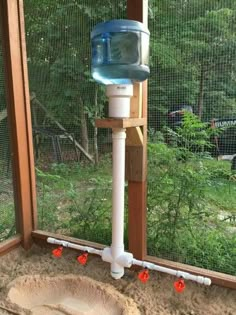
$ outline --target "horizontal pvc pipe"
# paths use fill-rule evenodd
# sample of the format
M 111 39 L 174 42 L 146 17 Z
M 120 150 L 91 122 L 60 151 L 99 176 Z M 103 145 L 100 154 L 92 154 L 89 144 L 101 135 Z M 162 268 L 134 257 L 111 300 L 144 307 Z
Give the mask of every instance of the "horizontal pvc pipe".
M 209 285 L 207 286 L 211 285 L 211 279 L 206 277 L 201 276 L 197 276 L 189 273 L 177 270 L 164 267 L 151 263 L 144 261 L 133 259 L 132 262 L 132 264 L 153 270 L 172 275 L 172 276 L 181 277 L 187 280 L 190 280 L 196 282 L 200 284 Z
M 211 285 L 211 279 L 206 277 L 201 276 L 197 276 L 189 273 L 173 269 L 164 267 L 151 263 L 144 261 L 139 260 L 132 258 L 132 254 L 124 252 L 120 255 L 115 263 L 119 263 L 121 267 L 125 267 L 135 265 L 152 270 L 160 272 L 169 274 L 173 276 L 180 277 L 184 278 L 186 280 L 190 280 L 202 284 L 207 285 Z M 82 251 L 86 251 L 89 253 L 98 255 L 104 258 L 107 256 L 112 256 L 108 259 L 104 261 L 112 263 L 113 259 L 111 252 L 109 248 L 105 248 L 104 250 L 98 250 L 91 247 L 83 246 L 49 237 L 47 240 L 48 243 L 55 244 L 74 249 Z M 125 259 L 122 259 L 123 255 Z M 108 252 L 110 253 L 105 253 Z
M 54 244 L 78 250 L 101 256 L 103 251 L 102 250 L 98 250 L 94 248 L 86 246 L 84 246 L 68 242 L 63 240 L 59 240 L 54 238 L 49 237 L 48 239 L 47 237 L 47 242 L 51 244 Z

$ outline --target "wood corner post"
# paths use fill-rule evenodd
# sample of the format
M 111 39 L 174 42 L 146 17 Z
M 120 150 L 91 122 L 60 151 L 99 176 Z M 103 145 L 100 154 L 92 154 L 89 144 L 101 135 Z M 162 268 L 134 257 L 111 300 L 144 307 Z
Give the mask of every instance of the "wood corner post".
M 128 181 L 128 227 L 129 251 L 132 252 L 135 258 L 143 260 L 145 258 L 147 246 L 146 241 L 146 220 L 147 199 L 146 201 L 147 193 L 147 81 L 140 83 L 136 83 L 134 86 L 134 95 L 131 101 L 131 117 L 137 117 L 145 119 L 145 124 L 141 127 L 130 128 L 127 134 L 126 157 L 126 178 Z M 130 19 L 139 21 L 147 25 L 148 17 L 148 0 L 127 0 L 127 10 L 128 18 Z
M 22 245 L 25 249 L 30 249 L 32 242 L 31 232 L 36 228 L 36 192 L 34 166 L 33 146 L 31 120 L 29 90 L 27 68 L 26 47 L 25 36 L 23 5 L 23 0 L 0 0 L 0 8 L 4 55 L 7 101 L 7 112 L 9 124 L 12 154 L 13 175 L 16 221 L 16 231 L 21 235 Z

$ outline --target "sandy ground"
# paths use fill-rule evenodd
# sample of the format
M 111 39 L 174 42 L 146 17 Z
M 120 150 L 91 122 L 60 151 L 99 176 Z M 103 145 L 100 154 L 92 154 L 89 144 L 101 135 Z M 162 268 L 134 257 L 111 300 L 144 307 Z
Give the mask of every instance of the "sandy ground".
M 0 304 L 7 308 L 12 309 L 16 313 L 4 311 L 0 308 L 0 315 L 15 314 L 27 314 L 27 312 L 20 313 L 18 308 L 16 308 L 10 303 L 6 301 L 9 290 L 9 285 L 12 281 L 21 276 L 32 275 L 40 275 L 44 277 L 51 277 L 67 275 L 74 275 L 75 278 L 79 276 L 86 276 L 99 282 L 103 288 L 106 287 L 110 290 L 114 290 L 115 298 L 118 290 L 118 298 L 123 302 L 122 298 L 128 298 L 129 303 L 136 303 L 141 315 L 206 315 L 236 315 L 236 291 L 218 287 L 213 285 L 210 287 L 204 287 L 191 282 L 186 282 L 186 290 L 180 294 L 176 293 L 173 288 L 173 283 L 175 279 L 169 276 L 152 272 L 150 279 L 147 284 L 141 283 L 137 278 L 137 273 L 127 270 L 125 276 L 119 280 L 113 280 L 110 276 L 109 265 L 103 262 L 98 258 L 89 256 L 89 260 L 86 266 L 79 265 L 76 260 L 77 254 L 69 249 L 65 249 L 62 258 L 56 258 L 52 257 L 50 249 L 35 247 L 30 251 L 25 253 L 22 249 L 18 249 L 0 258 Z M 98 311 L 97 315 L 105 315 Z M 39 314 L 46 315 L 42 310 Z M 65 313 L 55 312 L 60 315 Z

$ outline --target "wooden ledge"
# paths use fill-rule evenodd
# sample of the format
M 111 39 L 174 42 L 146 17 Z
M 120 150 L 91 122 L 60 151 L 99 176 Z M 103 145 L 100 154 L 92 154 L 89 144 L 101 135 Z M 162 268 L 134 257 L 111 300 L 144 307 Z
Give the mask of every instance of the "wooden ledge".
M 9 252 L 19 246 L 20 246 L 22 239 L 20 235 L 16 235 L 12 237 L 11 238 L 0 243 L 0 256 L 7 254 Z
M 36 244 L 45 246 L 49 245 L 51 246 L 52 244 L 47 243 L 47 238 L 50 237 L 74 243 L 80 245 L 86 246 L 93 247 L 97 249 L 103 249 L 107 246 L 101 244 L 89 241 L 83 240 L 76 238 L 63 235 L 49 232 L 44 231 L 40 230 L 34 230 L 32 233 L 32 237 L 34 241 Z
M 142 126 L 146 125 L 146 119 L 144 118 L 109 118 L 105 119 L 97 119 L 95 120 L 95 124 L 97 128 L 126 128 Z

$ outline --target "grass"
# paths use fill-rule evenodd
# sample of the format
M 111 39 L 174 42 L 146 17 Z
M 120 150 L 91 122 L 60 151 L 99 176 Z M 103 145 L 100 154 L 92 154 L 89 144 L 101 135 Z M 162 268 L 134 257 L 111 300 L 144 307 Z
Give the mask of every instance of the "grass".
M 177 261 L 226 273 L 235 274 L 236 257 L 235 246 L 236 239 L 235 234 L 232 230 L 235 226 L 236 198 L 236 182 L 229 180 L 230 163 L 204 159 L 201 162 L 207 173 L 207 180 L 202 189 L 204 193 L 204 202 L 193 206 L 194 210 L 191 214 L 185 201 L 180 211 L 178 223 L 173 220 L 174 212 L 169 210 L 170 200 L 169 195 L 176 182 L 172 183 L 165 173 L 160 184 L 161 174 L 160 166 L 154 161 L 155 157 L 151 156 L 148 180 L 150 189 L 148 200 L 148 254 Z M 38 228 L 48 231 L 64 234 L 109 245 L 111 241 L 111 184 L 112 180 L 111 169 L 111 159 L 109 155 L 103 158 L 97 167 L 84 163 L 67 165 L 63 164 L 54 164 L 49 168 L 43 171 L 42 165 L 36 169 L 37 179 L 38 209 Z M 15 233 L 11 229 L 14 225 L 13 198 L 6 195 L 3 203 L 0 204 L 0 213 L 1 217 L 0 234 L 1 239 L 8 237 L 10 233 Z M 127 245 L 127 224 L 125 230 L 125 242 Z M 162 170 L 168 167 L 161 165 Z
M 231 181 L 223 179 L 221 181 L 217 182 L 215 182 L 213 187 L 209 188 L 207 191 L 209 202 L 212 206 L 218 210 L 229 212 L 232 214 L 232 217 L 236 215 L 236 186 L 234 181 Z
M 0 224 L 0 242 L 10 237 L 15 234 L 15 217 L 14 204 L 13 195 L 4 192 L 0 193 L 0 219 L 1 217 Z
M 236 241 L 236 224 L 235 220 L 236 202 L 236 182 L 232 181 L 230 163 L 217 161 L 209 157 L 200 157 L 196 155 L 185 158 L 179 148 L 170 148 L 163 144 L 154 144 L 149 147 L 149 166 L 152 171 L 149 175 L 148 196 L 148 254 L 204 268 L 235 275 L 236 257 L 235 247 Z
M 98 242 L 109 244 L 111 239 L 111 162 L 108 156 L 97 166 L 73 164 L 69 166 L 63 164 L 59 165 L 54 165 L 47 172 L 37 171 L 38 185 L 38 210 L 39 228 L 76 237 Z

